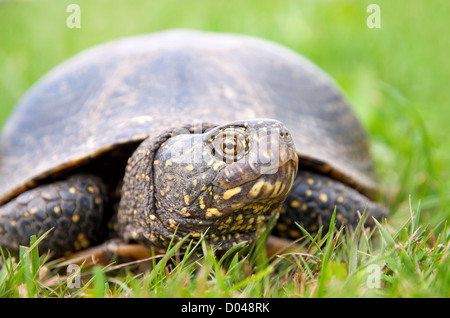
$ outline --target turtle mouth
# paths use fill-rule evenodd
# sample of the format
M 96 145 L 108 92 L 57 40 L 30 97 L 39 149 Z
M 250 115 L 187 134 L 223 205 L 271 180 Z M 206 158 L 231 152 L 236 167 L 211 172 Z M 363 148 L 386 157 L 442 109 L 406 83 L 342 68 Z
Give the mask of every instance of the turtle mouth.
M 254 180 L 241 184 L 239 193 L 227 200 L 223 199 L 223 203 L 217 206 L 216 215 L 209 215 L 209 217 L 218 216 L 210 228 L 205 238 L 211 243 L 221 249 L 227 249 L 241 242 L 252 242 L 266 229 L 275 223 L 279 215 L 279 212 L 282 204 L 287 197 L 293 184 L 297 170 L 297 160 L 289 160 L 278 168 L 276 172 L 271 174 L 265 174 Z M 222 198 L 227 198 L 226 190 Z
M 275 205 L 281 205 L 288 195 L 293 184 L 297 171 L 297 160 L 292 159 L 288 159 L 278 167 L 274 168 L 268 173 L 262 174 L 233 188 L 224 191 L 217 207 L 219 211 L 223 213 L 244 214 L 252 214 L 257 213 L 262 209 L 266 209 L 269 207 L 276 209 Z

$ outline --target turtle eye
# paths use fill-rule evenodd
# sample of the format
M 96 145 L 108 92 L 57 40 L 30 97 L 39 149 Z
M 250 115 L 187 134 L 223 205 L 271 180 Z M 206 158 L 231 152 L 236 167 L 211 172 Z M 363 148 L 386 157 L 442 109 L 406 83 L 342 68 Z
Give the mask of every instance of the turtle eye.
M 240 133 L 236 132 L 224 132 L 214 137 L 213 146 L 213 150 L 216 157 L 218 156 L 222 161 L 227 162 L 235 162 L 241 158 L 245 151 L 246 147 L 245 136 Z

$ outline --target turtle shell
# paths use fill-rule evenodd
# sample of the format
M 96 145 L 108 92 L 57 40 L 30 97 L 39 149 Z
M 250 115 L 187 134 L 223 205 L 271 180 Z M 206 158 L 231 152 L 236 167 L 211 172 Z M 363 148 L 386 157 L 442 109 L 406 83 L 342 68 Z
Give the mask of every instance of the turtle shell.
M 376 188 L 365 132 L 335 84 L 325 73 L 305 58 L 286 48 L 268 41 L 247 36 L 183 30 L 173 30 L 121 39 L 94 47 L 75 56 L 48 73 L 31 88 L 18 104 L 3 129 L 0 146 L 0 202 L 4 202 L 48 177 L 82 165 L 87 160 L 114 149 L 119 145 L 142 140 L 167 128 L 200 122 L 221 124 L 237 120 L 260 118 L 272 118 L 282 121 L 291 132 L 301 163 L 330 174 L 372 196 Z

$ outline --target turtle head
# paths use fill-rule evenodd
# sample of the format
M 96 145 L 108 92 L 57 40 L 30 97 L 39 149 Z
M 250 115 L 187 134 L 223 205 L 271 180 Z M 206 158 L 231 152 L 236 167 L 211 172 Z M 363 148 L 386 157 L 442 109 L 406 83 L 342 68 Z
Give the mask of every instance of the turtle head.
M 274 120 L 261 119 L 259 120 L 240 121 L 196 131 L 192 129 L 173 130 L 170 137 L 165 140 L 154 153 L 152 165 L 153 191 L 153 210 L 149 212 L 146 229 L 140 229 L 145 237 L 154 245 L 163 245 L 171 241 L 174 234 L 179 239 L 189 234 L 194 238 L 204 235 L 205 239 L 212 244 L 225 249 L 242 241 L 251 241 L 271 223 L 278 216 L 281 205 L 288 195 L 297 172 L 298 159 L 290 133 L 282 123 Z M 143 212 L 136 212 L 142 217 Z

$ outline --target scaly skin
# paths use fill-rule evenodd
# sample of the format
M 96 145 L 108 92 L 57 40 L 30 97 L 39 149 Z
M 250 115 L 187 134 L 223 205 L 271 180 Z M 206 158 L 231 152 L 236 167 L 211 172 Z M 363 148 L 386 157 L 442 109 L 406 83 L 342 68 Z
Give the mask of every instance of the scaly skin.
M 105 234 L 104 222 L 106 211 L 107 199 L 105 187 L 100 178 L 85 174 L 76 174 L 64 180 L 41 186 L 25 192 L 5 205 L 0 207 L 0 246 L 13 252 L 18 250 L 19 245 L 29 245 L 31 235 L 40 235 L 52 229 L 39 246 L 41 252 L 51 251 L 54 257 L 63 256 L 66 252 L 79 250 L 100 242 Z
M 195 239 L 206 233 L 205 238 L 210 244 L 226 249 L 242 241 L 252 241 L 273 219 L 278 217 L 279 208 L 287 196 L 293 183 L 297 168 L 297 157 L 294 146 L 287 130 L 280 122 L 270 120 L 258 121 L 236 122 L 221 126 L 195 134 L 179 134 L 172 137 L 170 132 L 155 139 L 143 142 L 133 155 L 126 171 L 119 210 L 120 233 L 127 241 L 134 240 L 152 247 L 166 247 L 175 235 L 176 242 L 189 234 Z M 268 141 L 260 135 L 270 127 L 276 139 L 271 140 L 277 150 L 269 155 L 265 147 L 259 147 Z M 264 160 L 276 163 L 276 171 L 268 171 Z M 237 144 L 233 147 L 225 148 L 228 142 Z M 221 150 L 227 150 L 232 156 L 228 156 Z
M 336 226 L 355 227 L 360 220 L 360 215 L 367 214 L 367 218 L 366 225 L 370 227 L 374 226 L 373 217 L 379 220 L 388 214 L 385 208 L 354 189 L 343 183 L 326 176 L 310 171 L 302 171 L 300 168 L 288 199 L 285 201 L 281 210 L 280 218 L 274 230 L 274 234 L 286 238 L 297 239 L 303 234 L 297 225 L 297 223 L 312 234 L 316 233 L 322 225 L 324 231 L 327 231 L 332 216 L 336 208 Z

